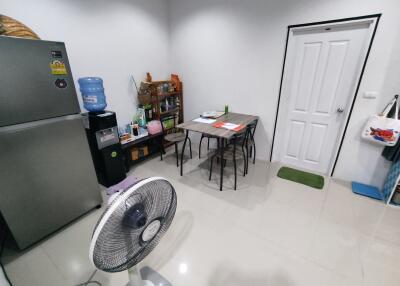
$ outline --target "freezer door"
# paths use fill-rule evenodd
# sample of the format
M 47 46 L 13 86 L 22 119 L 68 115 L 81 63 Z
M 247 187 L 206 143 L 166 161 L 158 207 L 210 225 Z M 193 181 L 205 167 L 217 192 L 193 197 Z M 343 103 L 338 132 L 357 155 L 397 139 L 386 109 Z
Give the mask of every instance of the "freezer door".
M 64 43 L 15 38 L 0 36 L 0 126 L 4 126 L 49 118 L 72 114 L 80 113 L 80 109 Z
M 81 117 L 70 116 L 59 119 L 35 122 L 35 124 L 26 124 L 15 127 L 6 127 L 0 128 L 0 210 L 19 247 L 23 249 L 48 235 L 102 203 L 99 186 L 96 177 Z

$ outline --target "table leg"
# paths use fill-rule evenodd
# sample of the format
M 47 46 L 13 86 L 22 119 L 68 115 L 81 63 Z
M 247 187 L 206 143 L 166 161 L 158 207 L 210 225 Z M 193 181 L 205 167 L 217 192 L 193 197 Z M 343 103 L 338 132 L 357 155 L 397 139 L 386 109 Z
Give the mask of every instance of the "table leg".
M 223 178 L 224 162 L 224 140 L 225 139 L 221 138 L 220 151 L 221 162 L 220 167 L 220 191 L 222 191 L 223 185 Z
M 186 145 L 188 139 L 189 131 L 190 130 L 186 130 L 186 135 L 182 149 L 181 154 L 181 160 L 180 171 L 180 175 L 183 176 L 183 158 Z

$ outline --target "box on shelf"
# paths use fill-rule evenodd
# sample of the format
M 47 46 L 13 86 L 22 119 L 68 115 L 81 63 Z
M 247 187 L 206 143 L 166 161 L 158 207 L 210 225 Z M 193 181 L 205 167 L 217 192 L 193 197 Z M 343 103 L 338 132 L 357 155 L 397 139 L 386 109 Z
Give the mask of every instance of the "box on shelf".
M 148 148 L 147 146 L 143 146 L 141 147 L 135 147 L 131 149 L 131 159 L 134 161 L 139 159 L 140 158 L 147 156 L 149 153 Z

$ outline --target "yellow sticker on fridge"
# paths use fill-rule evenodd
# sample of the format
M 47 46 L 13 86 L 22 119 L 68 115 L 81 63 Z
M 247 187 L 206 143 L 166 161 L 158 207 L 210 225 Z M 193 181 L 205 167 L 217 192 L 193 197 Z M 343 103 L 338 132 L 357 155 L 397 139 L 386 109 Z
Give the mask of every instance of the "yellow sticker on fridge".
M 67 73 L 67 71 L 64 62 L 63 62 L 59 60 L 54 60 L 50 63 L 51 73 L 54 75 L 66 75 Z

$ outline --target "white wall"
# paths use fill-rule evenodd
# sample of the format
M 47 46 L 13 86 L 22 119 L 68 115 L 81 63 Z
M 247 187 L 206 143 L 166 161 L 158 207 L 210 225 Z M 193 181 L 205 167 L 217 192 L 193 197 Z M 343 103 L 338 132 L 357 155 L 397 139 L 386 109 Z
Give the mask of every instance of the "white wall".
M 400 7 L 396 0 L 338 0 L 334 1 L 306 0 L 204 0 L 200 1 L 192 0 L 71 0 L 67 1 L 55 0 L 0 0 L 1 13 L 13 17 L 31 27 L 42 39 L 65 41 L 67 48 L 75 81 L 82 76 L 99 76 L 103 78 L 110 110 L 116 110 L 120 125 L 129 121 L 135 110 L 136 96 L 128 77 L 131 73 L 139 80 L 144 77 L 146 71 L 152 71 L 154 78 L 166 78 L 171 71 L 179 73 L 184 81 L 185 107 L 185 118 L 195 117 L 202 111 L 212 109 L 222 109 L 225 104 L 229 104 L 230 110 L 260 115 L 261 120 L 256 137 L 259 158 L 266 160 L 269 156 L 271 145 L 282 65 L 287 25 L 377 13 L 383 13 L 378 30 L 335 173 L 336 177 L 382 186 L 389 164 L 380 156 L 381 148 L 360 141 L 360 130 L 368 115 L 380 110 L 392 95 L 400 90 L 400 47 L 400 19 L 397 15 Z M 377 100 L 368 100 L 361 97 L 363 91 L 377 91 L 381 94 Z
M 167 2 L 163 0 L 69 0 L 65 1 L 57 0 L 37 0 L 33 1 L 25 0 L 0 0 L 0 13 L 15 18 L 34 30 L 43 40 L 64 41 L 66 45 L 79 99 L 81 99 L 77 79 L 84 76 L 99 76 L 103 78 L 108 105 L 108 109 L 117 112 L 119 125 L 130 122 L 136 110 L 136 92 L 132 88 L 129 77 L 132 73 L 138 81 L 145 78 L 145 71 L 150 71 L 156 79 L 163 79 L 169 75 L 169 35 Z
M 400 25 L 398 14 L 400 7 L 396 0 L 346 0 L 328 1 L 306 0 L 252 0 L 248 1 L 234 0 L 171 0 L 170 4 L 172 68 L 174 72 L 181 74 L 185 92 L 185 118 L 196 117 L 202 110 L 221 109 L 228 103 L 231 111 L 260 115 L 261 121 L 256 137 L 259 158 L 265 160 L 269 158 L 279 90 L 287 25 L 379 13 L 383 14 L 371 53 L 335 173 L 336 177 L 382 186 L 389 164 L 380 156 L 381 148 L 360 141 L 361 128 L 369 114 L 379 111 L 393 94 L 396 89 L 400 89 L 399 80 L 392 72 L 399 74 L 399 66 L 389 65 L 392 59 L 400 56 L 392 53 Z M 375 100 L 362 98 L 363 91 L 378 91 L 381 95 Z

